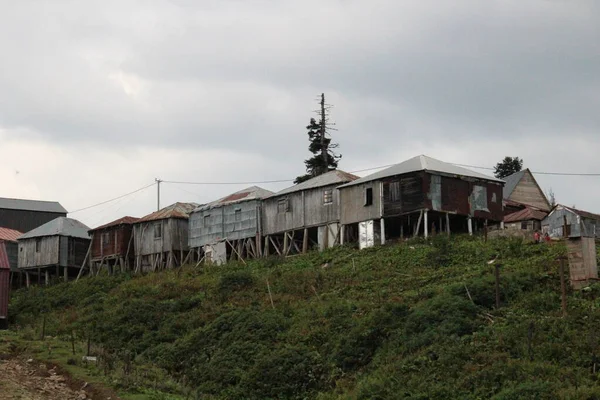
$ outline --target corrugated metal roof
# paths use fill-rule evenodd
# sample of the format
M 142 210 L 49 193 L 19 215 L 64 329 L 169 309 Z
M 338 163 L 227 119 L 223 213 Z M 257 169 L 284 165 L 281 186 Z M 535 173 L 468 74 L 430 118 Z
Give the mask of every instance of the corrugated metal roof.
M 5 209 L 21 210 L 32 211 L 44 212 L 61 213 L 67 213 L 67 211 L 60 203 L 51 201 L 32 200 L 24 199 L 2 198 L 0 196 L 0 208 Z
M 79 238 L 90 239 L 88 232 L 91 229 L 77 220 L 65 217 L 59 217 L 39 227 L 20 236 L 18 240 L 40 237 L 50 236 L 54 236 L 58 235 Z
M 22 232 L 15 230 L 7 228 L 0 227 L 0 240 L 10 241 L 12 242 L 16 242 L 18 238 L 22 235 Z
M 499 182 L 503 182 L 502 180 L 476 172 L 423 155 L 419 155 L 403 162 L 392 166 L 380 171 L 356 180 L 339 187 L 341 188 L 351 186 L 367 182 L 378 180 L 389 177 L 420 171 L 437 172 L 446 174 L 464 176 L 485 180 Z
M 508 199 L 511 195 L 520 181 L 523 177 L 525 173 L 529 169 L 526 169 L 512 174 L 502 179 L 506 182 L 503 191 L 503 198 Z
M 358 179 L 358 176 L 339 170 L 331 171 L 290 187 L 274 194 L 274 196 L 278 196 L 315 188 L 337 184 L 346 183 Z
M 89 231 L 91 232 L 116 226 L 123 225 L 129 225 L 133 224 L 139 220 L 140 219 L 136 217 L 126 216 L 116 220 L 100 226 Z
M 533 220 L 543 220 L 548 214 L 547 212 L 536 209 L 529 207 L 527 207 L 522 210 L 509 214 L 504 217 L 504 223 L 524 221 L 535 219 Z
M 158 220 L 172 218 L 188 219 L 190 214 L 193 210 L 199 206 L 197 203 L 184 203 L 178 202 L 171 205 L 160 210 L 145 216 L 135 222 L 138 223 Z
M 562 205 L 557 205 L 557 207 L 562 207 L 573 212 L 581 217 L 597 220 L 600 220 L 600 215 L 581 210 L 566 206 Z
M 274 194 L 273 192 L 256 186 L 251 186 L 251 187 L 243 189 L 237 192 L 231 194 L 213 202 L 198 207 L 193 211 L 199 211 L 236 203 L 258 199 L 266 198 Z

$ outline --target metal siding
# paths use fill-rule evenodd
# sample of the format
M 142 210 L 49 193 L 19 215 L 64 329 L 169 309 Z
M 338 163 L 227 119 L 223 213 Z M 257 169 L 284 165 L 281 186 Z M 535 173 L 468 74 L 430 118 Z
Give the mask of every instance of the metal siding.
M 188 221 L 183 219 L 174 218 L 156 221 L 152 221 L 135 224 L 134 231 L 135 255 L 142 256 L 164 252 L 184 250 L 188 250 Z M 162 228 L 162 235 L 160 239 L 154 239 L 154 224 L 160 224 Z
M 381 182 L 377 181 L 373 181 L 353 186 L 350 186 L 339 189 L 340 203 L 340 222 L 344 225 L 356 223 L 380 218 L 381 214 L 381 199 L 379 195 L 380 192 Z M 373 188 L 373 204 L 370 206 L 364 206 L 365 194 L 365 188 Z
M 17 271 L 18 269 L 18 243 L 14 242 L 4 242 L 5 247 L 9 264 L 12 271 Z
M 581 237 L 581 232 L 579 223 L 580 221 L 580 217 L 574 213 L 563 208 L 557 208 L 542 221 L 543 231 L 548 233 L 551 237 L 563 237 L 563 222 L 564 224 L 563 216 L 566 216 L 568 225 L 570 225 L 570 233 L 569 237 Z
M 59 217 L 66 217 L 66 213 L 41 212 L 39 211 L 14 210 L 10 209 L 0 209 L 0 226 L 24 232 L 30 231 L 38 227 Z
M 59 236 L 52 236 L 48 237 L 40 238 L 40 251 L 36 253 L 35 248 L 36 238 L 27 239 L 19 241 L 18 245 L 19 249 L 18 258 L 18 264 L 19 268 L 33 268 L 53 265 L 57 265 L 59 262 Z
M 304 202 L 305 209 L 304 217 L 305 219 L 304 226 L 316 226 L 326 224 L 328 224 L 339 221 L 339 203 L 338 199 L 339 195 L 338 191 L 333 185 L 305 191 Z M 323 200 L 325 190 L 332 190 L 332 203 L 328 204 L 324 204 Z
M 230 240 L 234 240 L 255 237 L 258 230 L 258 211 L 259 201 L 255 200 L 229 204 L 223 206 L 194 212 L 190 217 L 190 245 L 193 247 L 200 247 L 206 244 L 213 243 L 221 239 L 226 238 Z M 241 214 L 241 220 L 236 222 L 236 210 L 240 210 Z M 208 221 L 208 226 L 204 226 L 204 216 L 210 215 Z

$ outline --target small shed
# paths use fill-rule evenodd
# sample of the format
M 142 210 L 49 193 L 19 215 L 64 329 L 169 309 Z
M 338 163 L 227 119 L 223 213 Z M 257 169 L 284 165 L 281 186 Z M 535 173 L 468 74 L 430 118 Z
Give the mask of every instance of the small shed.
M 25 272 L 28 287 L 31 281 L 31 275 L 37 275 L 38 284 L 42 282 L 42 271 L 44 275 L 45 283 L 49 283 L 50 274 L 54 274 L 57 278 L 63 275 L 65 282 L 70 277 L 76 277 L 85 260 L 90 242 L 90 238 L 88 232 L 90 228 L 75 219 L 59 217 L 19 237 L 18 242 L 19 253 L 18 258 L 19 269 Z
M 591 281 L 598 281 L 597 257 L 596 242 L 600 234 L 600 229 L 596 226 L 600 224 L 600 215 L 558 204 L 553 209 L 542 222 L 542 232 L 547 233 L 553 238 L 564 238 L 567 242 L 570 277 L 571 284 L 577 289 L 586 285 Z
M 532 206 L 522 205 L 520 209 L 504 216 L 504 229 L 509 230 L 520 230 L 532 232 L 537 231 L 541 231 L 542 222 L 548 214 L 548 212 Z M 515 207 L 514 202 L 510 203 Z
M 263 254 L 267 255 L 275 253 L 285 255 L 296 252 L 306 252 L 310 246 L 318 246 L 319 250 L 332 246 L 340 241 L 339 223 L 340 219 L 340 206 L 337 186 L 359 178 L 355 175 L 339 170 L 334 170 L 283 190 L 263 200 L 262 226 L 265 239 Z
M 101 268 L 105 264 L 111 273 L 118 267 L 123 271 L 128 270 L 134 265 L 135 253 L 133 242 L 133 224 L 138 221 L 137 217 L 126 216 L 88 231 L 91 236 L 90 261 L 95 267 Z
M 385 244 L 386 238 L 399 239 L 423 234 L 426 238 L 432 232 L 470 232 L 483 231 L 488 222 L 501 222 L 503 218 L 502 191 L 504 181 L 423 155 L 420 155 L 375 173 L 340 186 L 341 220 L 343 232 L 343 241 L 353 241 L 358 240 L 360 249 L 378 243 Z
M 188 230 L 188 221 L 190 213 L 200 205 L 193 203 L 184 203 L 178 202 L 137 220 L 134 225 L 135 272 L 152 271 L 166 267 L 170 268 L 182 264 L 189 251 Z
M 57 202 L 53 201 L 48 201 L 6 198 L 0 198 L 0 226 L 3 227 L 16 230 L 23 232 L 27 232 L 36 228 L 59 217 L 67 217 L 67 212 L 64 207 Z
M 189 221 L 190 232 L 189 241 L 190 248 L 199 252 L 203 250 L 207 260 L 219 264 L 230 258 L 235 258 L 260 257 L 262 248 L 261 243 L 262 234 L 261 219 L 262 213 L 261 200 L 273 194 L 273 192 L 256 186 L 252 186 L 234 193 L 215 201 L 197 208 L 191 213 Z
M 23 275 L 18 266 L 18 246 L 17 239 L 23 234 L 16 230 L 0 227 L 0 247 L 2 247 L 0 250 L 5 252 L 7 258 L 5 264 L 9 266 L 10 274 L 10 284 L 12 288 L 17 288 L 23 285 Z

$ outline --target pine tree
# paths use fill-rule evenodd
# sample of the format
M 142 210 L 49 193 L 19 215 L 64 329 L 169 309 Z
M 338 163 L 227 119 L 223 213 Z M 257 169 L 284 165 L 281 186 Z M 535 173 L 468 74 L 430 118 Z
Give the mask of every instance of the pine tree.
M 294 182 L 296 184 L 303 182 L 312 178 L 336 169 L 342 156 L 335 153 L 331 150 L 338 147 L 338 143 L 332 143 L 331 139 L 328 135 L 329 131 L 334 130 L 328 118 L 328 112 L 331 107 L 326 104 L 324 94 L 321 94 L 320 106 L 320 110 L 316 111 L 320 118 L 318 122 L 315 118 L 311 118 L 308 126 L 306 127 L 309 138 L 309 151 L 314 155 L 310 158 L 305 160 L 306 174 L 296 178 Z
M 517 172 L 521 171 L 523 164 L 523 160 L 518 157 L 506 157 L 499 163 L 497 163 L 494 169 L 494 173 L 495 177 L 501 179 Z

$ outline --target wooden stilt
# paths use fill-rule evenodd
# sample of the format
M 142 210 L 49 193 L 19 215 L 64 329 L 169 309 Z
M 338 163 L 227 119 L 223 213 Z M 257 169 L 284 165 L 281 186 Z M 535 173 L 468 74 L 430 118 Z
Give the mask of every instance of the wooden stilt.
M 48 286 L 49 284 L 50 279 L 49 278 L 49 272 L 47 268 L 45 271 L 45 285 Z
M 64 282 L 67 282 L 68 280 L 68 268 L 66 265 L 63 270 L 64 274 Z
M 270 255 L 270 250 L 269 252 L 270 244 L 269 246 L 270 240 L 270 236 L 267 235 L 265 238 L 265 241 L 263 254 L 265 257 L 269 257 Z
M 380 237 L 381 245 L 384 245 L 386 240 L 385 229 L 385 222 L 384 218 L 381 218 L 380 221 Z
M 282 254 L 278 247 L 278 246 L 273 239 L 273 237 L 269 236 L 268 237 L 270 241 L 277 253 L 281 256 Z
M 446 216 L 446 231 L 449 236 L 450 234 L 450 228 L 449 213 L 446 213 L 445 218 Z
M 241 261 L 245 264 L 246 264 L 245 260 L 241 257 L 240 253 L 238 253 L 235 247 L 235 246 L 232 245 L 231 242 L 229 242 L 226 238 L 226 243 L 229 243 L 233 251 L 237 253 L 237 257 L 238 256 L 240 261 Z
M 25 272 L 26 278 L 26 287 L 29 288 L 30 286 L 30 276 L 29 272 Z
M 289 246 L 288 241 L 288 233 L 286 232 L 284 232 L 284 238 L 283 251 L 283 255 L 286 256 L 288 255 Z
M 339 238 L 340 236 L 340 245 L 344 245 L 345 243 L 345 225 L 340 225 Z
M 469 216 L 467 220 L 468 230 L 469 235 L 473 235 L 472 218 Z
M 427 238 L 428 236 L 428 210 L 424 210 L 423 214 L 424 218 L 424 237 Z
M 420 213 L 418 221 L 415 229 L 413 233 L 413 237 L 416 237 L 418 235 L 420 228 L 421 222 L 423 215 L 423 210 L 421 210 Z
M 308 228 L 304 228 L 302 248 L 302 253 L 307 253 L 308 249 Z

